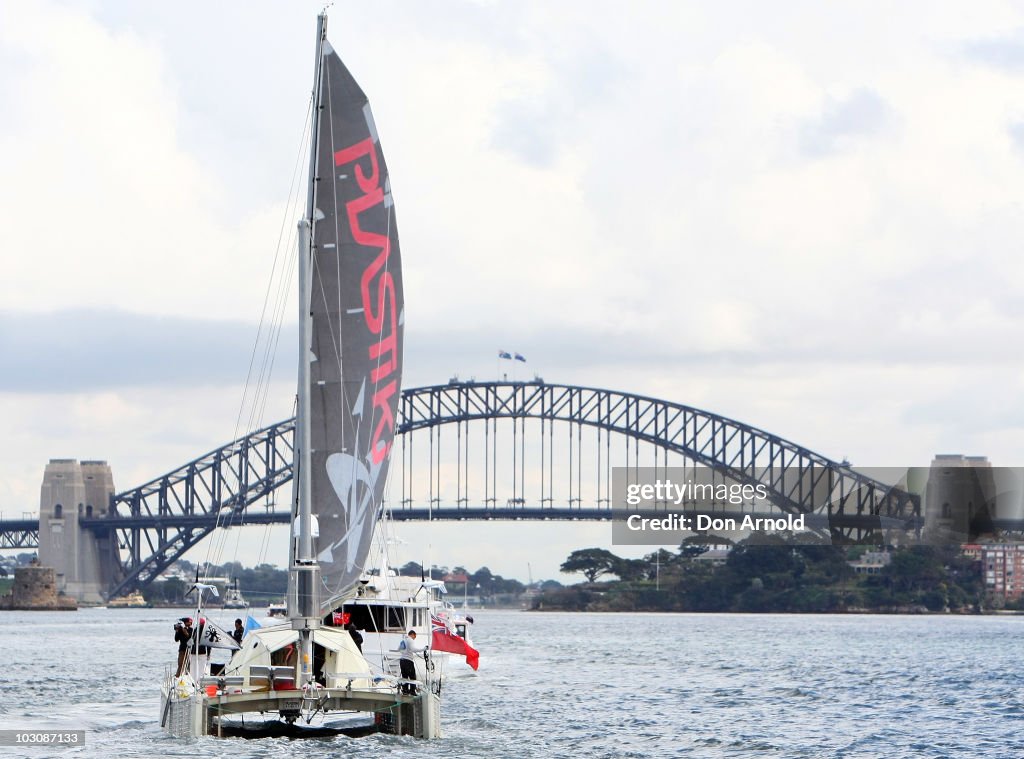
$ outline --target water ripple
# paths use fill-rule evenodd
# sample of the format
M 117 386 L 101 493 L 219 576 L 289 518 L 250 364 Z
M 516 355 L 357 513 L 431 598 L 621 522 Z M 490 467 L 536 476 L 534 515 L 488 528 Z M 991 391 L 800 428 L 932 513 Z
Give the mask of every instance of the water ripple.
M 1020 694 L 1017 655 L 1024 643 L 1024 619 L 986 617 L 540 614 L 474 611 L 483 666 L 478 676 L 451 680 L 444 693 L 444 739 L 431 744 L 394 736 L 324 739 L 304 749 L 320 757 L 434 757 L 445 754 L 467 757 L 798 757 L 1024 757 L 1024 695 Z M 267 758 L 303 753 L 289 740 L 244 741 L 207 738 L 185 741 L 168 738 L 159 730 L 157 681 L 174 655 L 171 626 L 176 614 L 139 610 L 83 610 L 77 613 L 4 613 L 0 645 L 5 654 L 5 677 L 0 686 L 0 713 L 4 727 L 88 729 L 87 746 L 62 752 L 62 756 Z

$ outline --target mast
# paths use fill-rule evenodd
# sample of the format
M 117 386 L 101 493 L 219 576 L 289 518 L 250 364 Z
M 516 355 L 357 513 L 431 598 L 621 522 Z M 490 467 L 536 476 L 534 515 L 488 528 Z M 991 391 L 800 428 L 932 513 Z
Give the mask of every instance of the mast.
M 307 684 L 313 677 L 312 668 L 313 650 L 312 631 L 320 625 L 319 591 L 320 577 L 313 544 L 311 480 L 310 389 L 310 371 L 312 332 L 310 300 L 312 277 L 311 267 L 313 228 L 315 224 L 316 180 L 321 100 L 322 45 L 325 37 L 326 17 L 322 13 L 318 17 L 315 52 L 314 89 L 311 135 L 309 181 L 305 217 L 298 223 L 299 251 L 299 347 L 297 409 L 294 460 L 297 535 L 293 534 L 289 597 L 291 627 L 300 631 L 299 652 L 296 663 L 296 683 Z

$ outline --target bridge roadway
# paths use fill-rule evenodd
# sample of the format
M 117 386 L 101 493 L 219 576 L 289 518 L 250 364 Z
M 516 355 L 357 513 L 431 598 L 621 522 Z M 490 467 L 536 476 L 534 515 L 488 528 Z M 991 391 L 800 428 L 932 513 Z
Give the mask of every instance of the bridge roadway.
M 611 509 L 555 507 L 513 507 L 505 508 L 461 506 L 457 508 L 403 508 L 389 513 L 389 517 L 397 522 L 412 521 L 610 521 L 614 515 Z M 80 519 L 79 524 L 84 528 L 102 533 L 114 529 L 206 529 L 224 525 L 241 526 L 287 524 L 291 518 L 288 512 L 272 511 L 261 512 L 242 510 L 227 519 L 223 513 L 160 516 L 146 515 Z M 912 531 L 923 527 L 923 518 L 898 519 L 868 514 L 833 515 L 814 513 L 804 515 L 806 527 L 824 531 L 832 527 L 868 529 L 896 529 Z M 0 549 L 37 548 L 38 520 L 0 520 Z M 717 518 L 742 521 L 745 517 L 779 519 L 786 515 L 781 512 L 764 512 L 716 510 L 699 512 Z M 669 513 L 695 513 L 686 509 L 633 510 L 622 512 L 622 516 L 636 514 L 645 518 L 663 518 Z M 1024 531 L 1024 520 L 993 520 L 995 530 L 1017 532 Z
M 418 507 L 396 510 L 389 515 L 395 521 L 607 521 L 613 517 L 610 509 L 512 507 L 503 509 L 489 507 L 461 507 L 457 509 L 430 509 Z M 111 529 L 211 529 L 218 526 L 218 514 L 164 516 L 117 516 L 114 520 L 94 518 L 80 520 L 81 526 L 101 533 Z M 830 527 L 897 529 L 911 531 L 924 527 L 923 518 L 895 519 L 873 515 L 841 515 L 809 514 L 804 516 L 807 528 L 824 531 Z M 30 549 L 38 547 L 38 519 L 0 520 L 0 549 Z M 240 511 L 230 520 L 231 526 L 288 524 L 290 516 L 287 512 L 271 511 Z M 733 511 L 704 512 L 716 518 L 730 518 L 740 521 L 747 516 L 755 518 L 781 518 L 781 512 L 770 513 Z M 1024 534 L 1024 519 L 998 519 L 992 521 L 993 530 L 1003 534 Z M 665 517 L 666 511 L 636 510 L 627 513 L 649 518 Z M 226 520 L 220 514 L 221 525 Z

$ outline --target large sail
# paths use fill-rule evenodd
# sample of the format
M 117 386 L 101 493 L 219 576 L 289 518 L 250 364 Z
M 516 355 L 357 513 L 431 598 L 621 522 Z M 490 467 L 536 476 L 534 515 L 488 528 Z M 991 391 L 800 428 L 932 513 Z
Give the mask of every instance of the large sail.
M 398 236 L 388 174 L 367 98 L 335 52 L 324 41 L 321 71 L 321 101 L 314 208 L 311 299 L 312 325 L 310 379 L 310 470 L 312 511 L 317 516 L 319 532 L 316 548 L 324 589 L 320 596 L 324 609 L 356 584 L 364 566 L 383 497 L 401 387 L 403 336 L 403 295 Z

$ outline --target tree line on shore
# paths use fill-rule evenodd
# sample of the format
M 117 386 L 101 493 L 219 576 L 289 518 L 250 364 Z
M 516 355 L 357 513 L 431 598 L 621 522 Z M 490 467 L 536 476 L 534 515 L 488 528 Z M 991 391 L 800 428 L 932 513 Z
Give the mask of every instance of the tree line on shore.
M 236 580 L 243 595 L 253 605 L 270 600 L 275 601 L 283 599 L 287 593 L 288 571 L 266 563 L 249 568 L 236 561 L 218 565 L 197 565 L 186 560 L 179 560 L 175 567 L 179 575 L 166 578 L 152 583 L 142 591 L 146 602 L 160 604 L 178 604 L 187 602 L 185 595 L 192 583 L 180 577 L 195 577 L 197 568 L 202 576 L 215 576 Z M 448 580 L 447 589 L 452 596 L 465 595 L 493 602 L 502 602 L 518 596 L 527 588 L 523 583 L 494 574 L 485 566 L 471 572 L 460 566 L 452 568 L 434 565 L 427 571 L 418 562 L 408 562 L 397 570 L 400 575 L 439 580 L 446 577 L 467 577 L 464 582 Z M 555 582 L 548 581 L 548 586 L 561 586 Z
M 821 545 L 806 545 L 789 536 L 762 536 L 757 543 L 743 542 L 732 547 L 722 562 L 702 559 L 709 546 L 685 543 L 675 552 L 660 549 L 640 559 L 624 559 L 602 548 L 574 550 L 561 566 L 562 572 L 583 574 L 586 582 L 542 593 L 532 600 L 532 608 L 544 610 L 741 612 L 937 611 L 976 612 L 1001 603 L 986 596 L 980 562 L 961 554 L 959 546 L 912 546 L 889 549 L 889 561 L 872 574 L 858 574 L 851 563 L 868 551 L 885 550 L 877 547 Z

